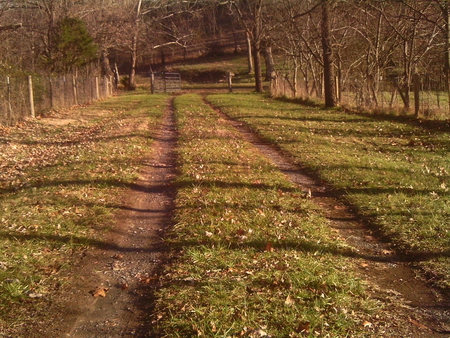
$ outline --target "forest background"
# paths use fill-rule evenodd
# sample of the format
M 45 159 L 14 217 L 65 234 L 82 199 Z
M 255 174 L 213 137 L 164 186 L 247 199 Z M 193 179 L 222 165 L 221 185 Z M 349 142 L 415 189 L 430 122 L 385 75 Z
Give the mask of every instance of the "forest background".
M 195 0 L 191 1 L 145 0 L 1 0 L 0 5 L 0 36 L 3 42 L 0 47 L 0 70 L 1 122 L 11 124 L 28 114 L 27 91 L 29 85 L 24 79 L 32 74 L 34 81 L 34 95 L 39 111 L 56 108 L 62 103 L 51 96 L 79 82 L 87 82 L 87 91 L 96 86 L 94 99 L 110 93 L 109 84 L 101 82 L 117 73 L 124 88 L 135 89 L 137 73 L 148 75 L 150 71 L 169 70 L 171 62 L 232 52 L 248 54 L 248 73 L 253 75 L 256 92 L 269 91 L 275 96 L 299 97 L 307 101 L 319 101 L 330 107 L 338 105 L 379 112 L 413 113 L 418 117 L 448 119 L 450 88 L 450 25 L 449 2 L 445 0 L 244 0 L 230 1 Z M 72 104 L 84 103 L 73 98 L 65 99 Z

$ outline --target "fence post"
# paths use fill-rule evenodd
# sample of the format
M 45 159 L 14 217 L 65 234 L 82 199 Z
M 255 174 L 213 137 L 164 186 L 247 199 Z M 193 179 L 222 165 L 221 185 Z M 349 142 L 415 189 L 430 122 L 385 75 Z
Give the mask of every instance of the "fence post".
M 8 77 L 6 77 L 7 87 L 7 122 L 10 123 L 12 116 L 11 96 L 11 89 L 10 78 Z
M 108 97 L 111 97 L 113 95 L 114 91 L 114 83 L 113 79 L 114 80 L 113 76 L 109 76 L 108 79 L 109 90 L 109 94 Z
M 152 94 L 156 93 L 155 92 L 155 79 L 154 74 L 152 71 L 150 74 L 151 93 Z
M 108 79 L 106 75 L 103 76 L 104 90 L 104 98 L 107 98 L 108 96 L 108 82 L 107 78 Z
M 54 101 L 53 88 L 53 80 L 51 74 L 49 77 L 49 91 L 50 107 L 52 109 L 54 109 L 55 105 Z
M 29 97 L 30 109 L 31 117 L 34 118 L 35 118 L 35 114 L 34 99 L 33 90 L 32 77 L 30 74 L 28 77 L 28 81 Z
M 99 100 L 100 98 L 99 83 L 99 79 L 97 75 L 95 78 L 95 90 L 96 100 Z
M 413 79 L 414 95 L 415 115 L 416 119 L 417 118 L 419 117 L 420 103 L 420 77 L 417 73 L 413 75 Z
M 227 75 L 228 85 L 229 93 L 232 93 L 233 92 L 232 85 L 232 80 L 233 74 L 230 72 L 229 71 Z
M 78 105 L 78 101 L 77 88 L 77 81 L 76 72 L 73 76 L 72 74 L 72 83 L 74 99 L 74 104 L 77 105 Z
M 64 93 L 63 97 L 63 101 L 62 105 L 64 108 L 68 106 L 72 102 L 68 103 L 67 104 L 69 96 L 69 95 L 67 87 L 68 86 L 67 81 L 66 75 L 65 74 L 62 78 L 63 86 L 63 93 Z

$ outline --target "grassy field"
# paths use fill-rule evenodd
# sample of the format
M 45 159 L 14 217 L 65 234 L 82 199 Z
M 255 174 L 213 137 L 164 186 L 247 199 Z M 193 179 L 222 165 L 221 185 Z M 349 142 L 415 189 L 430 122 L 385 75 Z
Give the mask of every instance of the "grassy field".
M 135 93 L 111 99 L 61 114 L 54 119 L 29 121 L 17 127 L 0 129 L 0 156 L 2 160 L 0 178 L 0 329 L 20 325 L 32 315 L 33 307 L 40 308 L 65 281 L 58 272 L 69 269 L 77 253 L 91 246 L 101 246 L 104 233 L 109 229 L 114 213 L 120 209 L 121 196 L 129 185 L 135 180 L 142 155 L 148 150 L 151 144 L 151 133 L 161 117 L 168 96 L 150 96 L 143 93 Z
M 396 302 L 387 291 L 375 290 L 359 278 L 359 264 L 352 251 L 330 227 L 321 210 L 246 141 L 196 94 L 179 95 L 174 101 L 179 133 L 178 150 L 179 176 L 175 183 L 178 190 L 173 228 L 166 239 L 173 258 L 160 279 L 163 288 L 158 290 L 155 317 L 155 334 L 166 337 L 291 337 L 405 337 L 403 330 L 410 317 L 392 310 Z M 152 134 L 159 122 L 169 97 L 138 91 L 57 115 L 58 119 L 28 121 L 17 127 L 0 129 L 1 168 L 0 179 L 1 228 L 0 247 L 0 328 L 24 325 L 33 312 L 43 308 L 54 291 L 67 282 L 59 272 L 69 269 L 76 254 L 91 246 L 102 246 L 104 236 L 121 204 L 121 197 L 136 177 L 141 158 L 152 145 Z M 308 107 L 255 94 L 208 95 L 208 100 L 231 116 L 248 124 L 267 140 L 274 143 L 340 194 L 403 252 L 425 269 L 438 285 L 450 287 L 449 257 L 450 181 L 450 134 L 448 125 L 393 117 L 385 118 Z
M 176 203 L 175 225 L 166 241 L 172 247 L 174 260 L 160 279 L 164 286 L 159 290 L 155 316 L 158 320 L 158 334 L 165 337 L 365 337 L 378 335 L 371 323 L 376 323 L 378 332 L 389 332 L 392 321 L 384 309 L 390 298 L 379 290 L 378 296 L 383 302 L 371 297 L 365 286 L 352 271 L 357 263 L 352 257 L 352 251 L 332 230 L 319 209 L 265 158 L 258 154 L 251 145 L 242 140 L 242 136 L 203 102 L 198 94 L 178 96 L 175 101 L 179 133 L 179 149 L 180 175 L 176 181 L 178 192 Z M 268 101 L 262 96 L 242 96 L 226 95 L 209 98 L 224 105 L 224 99 L 235 101 L 233 109 L 239 109 L 240 101 L 254 100 L 259 111 Z
M 410 119 L 385 118 L 346 113 L 338 110 L 322 110 L 318 108 L 303 107 L 292 103 L 272 100 L 260 95 L 246 95 L 215 95 L 207 97 L 211 102 L 233 117 L 248 124 L 267 140 L 277 145 L 297 162 L 307 167 L 319 177 L 333 186 L 362 215 L 366 217 L 403 252 L 407 254 L 435 278 L 435 282 L 445 287 L 450 287 L 450 261 L 449 257 L 450 233 L 449 223 L 450 217 L 450 133 L 447 123 L 422 124 Z

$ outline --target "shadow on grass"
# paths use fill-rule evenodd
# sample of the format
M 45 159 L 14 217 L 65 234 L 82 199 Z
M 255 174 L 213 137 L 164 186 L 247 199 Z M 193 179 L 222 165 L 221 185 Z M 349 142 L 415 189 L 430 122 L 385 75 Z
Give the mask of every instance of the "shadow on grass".
M 443 133 L 450 132 L 450 119 L 444 120 L 431 120 L 419 119 L 411 115 L 407 116 L 378 113 L 360 112 L 355 111 L 348 109 L 339 109 L 336 111 L 343 113 L 351 115 L 355 115 L 368 118 L 373 120 L 394 122 L 412 126 L 425 129 L 430 131 L 439 132 Z M 307 107 L 311 108 L 311 107 L 324 109 L 322 105 L 307 100 L 295 99 L 283 98 L 279 98 L 278 101 L 284 102 L 295 103 Z
M 270 251 L 292 251 L 298 253 L 312 254 L 318 256 L 328 254 L 336 256 L 340 256 L 356 258 L 361 258 L 369 261 L 378 262 L 420 262 L 441 257 L 450 257 L 450 249 L 438 252 L 411 252 L 407 255 L 389 256 L 380 253 L 366 254 L 362 254 L 357 251 L 332 245 L 325 245 L 306 240 L 276 240 L 270 243 Z M 267 252 L 268 241 L 258 240 L 250 240 L 241 242 L 237 242 L 221 240 L 185 240 L 171 243 L 176 247 L 180 249 L 185 249 L 189 247 L 197 247 L 204 246 L 213 248 L 216 247 L 225 247 L 231 250 L 247 251 L 249 250 L 262 253 Z

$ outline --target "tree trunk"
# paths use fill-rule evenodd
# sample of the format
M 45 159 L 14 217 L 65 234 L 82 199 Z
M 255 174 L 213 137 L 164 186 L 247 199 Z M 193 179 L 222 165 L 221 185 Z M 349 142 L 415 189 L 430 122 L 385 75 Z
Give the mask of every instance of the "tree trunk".
M 138 0 L 136 12 L 136 15 L 134 23 L 134 33 L 132 38 L 131 55 L 131 64 L 129 78 L 128 89 L 131 90 L 135 90 L 136 88 L 135 74 L 136 70 L 137 58 L 137 43 L 139 31 L 139 24 L 141 13 L 142 0 Z
M 336 107 L 335 90 L 334 77 L 333 60 L 333 56 L 331 42 L 330 32 L 329 11 L 329 0 L 322 0 L 322 13 L 321 34 L 323 53 L 324 81 L 325 107 Z
M 256 43 L 253 47 L 254 68 L 255 76 L 255 91 L 258 92 L 263 92 L 262 74 L 261 65 L 260 47 L 258 43 Z
M 136 70 L 137 56 L 137 34 L 135 34 L 132 39 L 131 61 L 130 73 L 129 75 L 128 90 L 135 90 L 136 88 L 135 74 Z
M 108 56 L 107 50 L 106 49 L 102 49 L 100 57 L 101 75 L 104 76 L 112 76 L 113 74 L 112 70 L 111 69 L 109 60 L 107 56 Z
M 294 65 L 293 83 L 293 96 L 294 98 L 297 97 L 298 93 L 298 71 L 299 65 L 298 67 L 298 62 L 297 58 L 294 57 L 293 61 Z
M 254 72 L 253 55 L 252 50 L 252 45 L 250 36 L 248 32 L 246 32 L 247 51 L 248 67 L 248 72 L 249 74 L 253 74 Z
M 444 70 L 445 74 L 447 91 L 449 103 L 449 113 L 450 111 L 450 14 L 449 3 L 445 1 L 443 9 L 445 20 L 445 34 L 446 32 L 445 41 L 445 57 Z
M 266 68 L 266 75 L 265 77 L 266 81 L 270 81 L 273 76 L 274 78 L 275 70 L 275 66 L 273 57 L 272 53 L 272 49 L 270 46 L 266 46 L 264 49 L 264 53 Z

